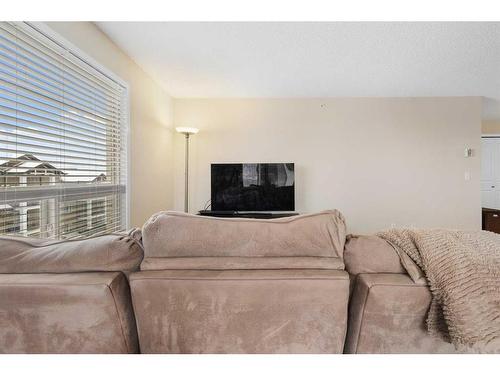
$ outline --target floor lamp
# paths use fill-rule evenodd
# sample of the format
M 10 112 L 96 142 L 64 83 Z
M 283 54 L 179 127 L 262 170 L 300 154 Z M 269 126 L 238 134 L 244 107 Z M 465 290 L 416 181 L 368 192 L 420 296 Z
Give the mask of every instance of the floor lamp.
M 176 127 L 177 132 L 185 135 L 185 191 L 184 210 L 187 214 L 189 207 L 189 141 L 190 135 L 194 135 L 194 134 L 198 133 L 199 129 L 195 128 L 187 127 Z

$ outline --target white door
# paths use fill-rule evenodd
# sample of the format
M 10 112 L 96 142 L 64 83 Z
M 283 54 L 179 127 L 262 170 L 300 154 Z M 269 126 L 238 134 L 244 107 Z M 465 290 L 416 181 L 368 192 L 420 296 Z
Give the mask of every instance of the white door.
M 481 191 L 482 207 L 496 209 L 500 209 L 500 137 L 482 137 L 481 166 Z

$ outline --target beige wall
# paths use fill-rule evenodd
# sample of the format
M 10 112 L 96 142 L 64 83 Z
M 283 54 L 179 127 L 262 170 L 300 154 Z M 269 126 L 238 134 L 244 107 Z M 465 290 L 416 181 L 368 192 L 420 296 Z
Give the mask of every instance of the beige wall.
M 482 123 L 482 134 L 500 134 L 500 121 L 498 120 L 483 120 Z
M 210 197 L 210 162 L 296 162 L 296 209 L 302 213 L 337 207 L 346 215 L 351 232 L 369 233 L 395 225 L 412 225 L 420 227 L 448 227 L 472 229 L 480 229 L 480 193 L 479 182 L 480 166 L 481 98 L 451 98 L 345 99 L 174 99 L 174 123 L 178 126 L 196 126 L 201 132 L 191 139 L 191 212 L 199 211 Z M 178 135 L 175 139 L 175 208 L 183 210 L 183 137 Z M 464 158 L 465 146 L 475 149 L 475 158 Z M 468 181 L 464 180 L 467 170 L 472 178 Z
M 131 193 L 130 222 L 131 226 L 141 226 L 150 215 L 160 210 L 172 208 L 173 187 L 172 168 L 173 161 L 172 106 L 171 98 L 146 74 L 103 33 L 91 22 L 48 22 L 47 25 L 77 47 L 130 84 L 130 169 Z
M 173 100 L 91 22 L 49 22 L 51 28 L 130 84 L 131 120 L 131 225 L 140 226 L 153 212 L 174 207 L 182 211 L 183 205 L 184 138 L 172 132 L 172 126 L 197 126 L 202 131 L 192 139 L 191 178 L 191 212 L 201 209 L 210 197 L 210 162 L 243 162 L 292 161 L 296 163 L 297 191 L 296 200 L 298 212 L 310 212 L 334 207 L 344 211 L 352 232 L 371 232 L 394 225 L 439 226 L 476 229 L 480 227 L 479 154 L 481 102 L 480 98 L 336 99 L 179 99 Z M 467 146 L 477 150 L 475 158 L 463 158 L 463 149 Z M 483 123 L 483 132 L 500 132 L 496 125 Z M 470 171 L 471 181 L 465 181 L 463 174 Z

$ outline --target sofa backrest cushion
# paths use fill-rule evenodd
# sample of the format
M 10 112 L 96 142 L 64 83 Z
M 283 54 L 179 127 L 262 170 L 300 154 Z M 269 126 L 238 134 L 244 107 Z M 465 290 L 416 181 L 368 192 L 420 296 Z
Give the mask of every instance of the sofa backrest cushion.
M 340 212 L 335 209 L 314 214 L 302 215 L 277 219 L 217 218 L 193 215 L 176 212 L 161 212 L 153 216 L 143 227 L 143 239 L 145 258 L 210 257 L 325 257 L 342 259 L 345 242 L 346 230 L 345 220 Z
M 392 273 L 407 274 L 396 251 L 390 243 L 375 235 L 348 235 L 346 242 L 344 254 L 344 259 L 346 270 L 352 275 L 357 275 L 363 273 Z
M 5 236 L 0 237 L 0 273 L 61 273 L 103 271 L 130 271 L 138 269 L 143 257 L 143 253 L 141 241 L 141 232 L 138 228 L 130 231 L 99 236 L 82 240 L 75 240 L 53 241 L 42 239 Z

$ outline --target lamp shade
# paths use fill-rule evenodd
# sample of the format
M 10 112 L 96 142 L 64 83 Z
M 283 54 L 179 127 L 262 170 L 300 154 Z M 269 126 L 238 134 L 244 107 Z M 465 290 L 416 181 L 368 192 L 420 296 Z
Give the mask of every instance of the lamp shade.
M 186 134 L 195 134 L 199 132 L 199 129 L 191 127 L 176 127 L 176 131 L 179 133 Z

